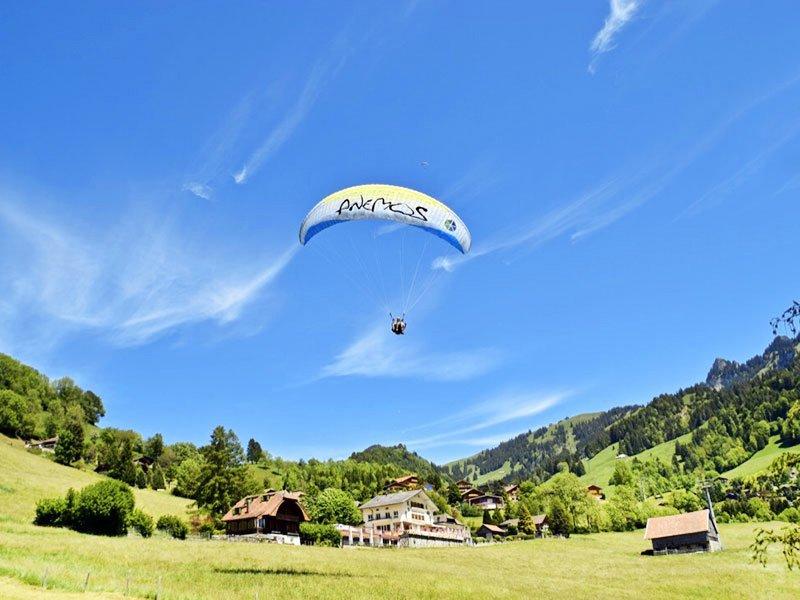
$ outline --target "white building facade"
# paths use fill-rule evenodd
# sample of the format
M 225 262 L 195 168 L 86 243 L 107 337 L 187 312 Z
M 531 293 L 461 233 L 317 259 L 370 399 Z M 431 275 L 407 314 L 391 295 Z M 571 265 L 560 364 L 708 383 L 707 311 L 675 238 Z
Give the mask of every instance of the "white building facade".
M 469 529 L 448 515 L 440 514 L 436 506 L 423 490 L 410 490 L 389 494 L 379 495 L 360 506 L 365 529 L 372 529 L 381 533 L 381 538 L 388 541 L 383 545 L 392 545 L 412 547 L 464 545 L 472 543 Z

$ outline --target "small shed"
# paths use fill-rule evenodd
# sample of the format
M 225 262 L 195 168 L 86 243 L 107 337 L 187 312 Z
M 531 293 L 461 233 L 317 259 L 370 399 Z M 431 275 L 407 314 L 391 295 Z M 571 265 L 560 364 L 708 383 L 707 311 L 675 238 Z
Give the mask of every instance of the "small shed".
M 501 527 L 494 525 L 483 523 L 476 533 L 477 537 L 483 537 L 490 542 L 495 537 L 502 537 L 507 535 L 507 531 Z
M 713 514 L 707 509 L 677 515 L 661 517 L 648 518 L 644 538 L 652 542 L 653 552 L 657 554 L 709 551 L 716 551 L 722 549 L 719 533 Z
M 54 452 L 56 446 L 58 441 L 58 436 L 39 441 L 31 440 L 25 444 L 26 448 L 35 448 L 45 452 Z
M 605 495 L 602 490 L 600 486 L 593 484 L 588 486 L 587 487 L 587 493 L 592 497 L 598 500 L 605 500 Z

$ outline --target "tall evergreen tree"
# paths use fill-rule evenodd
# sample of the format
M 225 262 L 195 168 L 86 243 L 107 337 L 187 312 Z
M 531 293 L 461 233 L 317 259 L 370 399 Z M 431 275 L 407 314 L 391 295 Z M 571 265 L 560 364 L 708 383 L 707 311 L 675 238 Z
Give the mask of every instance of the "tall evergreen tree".
M 222 515 L 247 492 L 247 474 L 245 465 L 243 464 L 244 454 L 238 439 L 234 432 L 230 430 L 226 431 L 221 425 L 213 430 L 209 444 L 201 449 L 204 460 L 201 469 L 199 486 L 195 498 L 199 507 L 207 509 L 217 515 Z
M 247 445 L 247 450 L 246 455 L 247 461 L 251 463 L 255 463 L 260 461 L 264 455 L 264 453 L 260 443 L 253 438 L 250 438 Z

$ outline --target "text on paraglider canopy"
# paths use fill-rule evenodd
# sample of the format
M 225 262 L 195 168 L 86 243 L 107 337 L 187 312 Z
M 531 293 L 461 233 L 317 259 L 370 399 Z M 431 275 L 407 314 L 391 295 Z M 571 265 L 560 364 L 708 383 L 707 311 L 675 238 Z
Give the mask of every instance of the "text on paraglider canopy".
M 352 200 L 348 198 L 343 200 L 336 212 L 340 216 L 342 212 L 365 211 L 374 213 L 377 211 L 387 211 L 425 222 L 429 221 L 426 216 L 428 208 L 421 206 L 412 207 L 405 203 L 401 202 L 393 202 L 382 198 L 369 198 L 365 199 L 362 194 L 359 200 Z

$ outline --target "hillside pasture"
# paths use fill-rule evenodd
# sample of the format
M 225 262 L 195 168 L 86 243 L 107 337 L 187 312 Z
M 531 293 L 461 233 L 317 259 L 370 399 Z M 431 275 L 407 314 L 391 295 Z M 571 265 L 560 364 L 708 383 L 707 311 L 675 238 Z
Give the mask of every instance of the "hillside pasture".
M 747 477 L 757 474 L 763 471 L 777 458 L 782 454 L 789 452 L 800 453 L 800 445 L 788 446 L 784 446 L 777 435 L 771 437 L 767 446 L 757 452 L 746 461 L 733 469 L 723 473 L 723 476 L 729 479 Z

